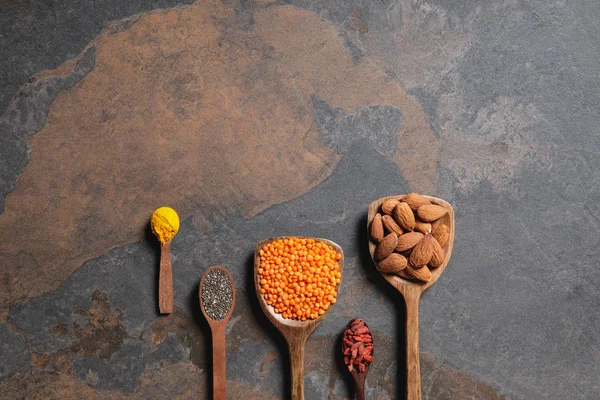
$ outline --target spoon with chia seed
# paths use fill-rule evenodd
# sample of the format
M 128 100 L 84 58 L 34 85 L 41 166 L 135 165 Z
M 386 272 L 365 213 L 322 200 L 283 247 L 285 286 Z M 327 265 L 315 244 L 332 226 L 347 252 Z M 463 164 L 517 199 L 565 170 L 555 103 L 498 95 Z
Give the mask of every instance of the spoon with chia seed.
M 226 399 L 226 344 L 225 337 L 227 324 L 234 308 L 235 298 L 235 289 L 232 277 L 227 270 L 220 266 L 216 266 L 207 270 L 200 281 L 199 292 L 200 307 L 211 329 L 212 337 L 213 379 L 213 399 L 217 400 Z

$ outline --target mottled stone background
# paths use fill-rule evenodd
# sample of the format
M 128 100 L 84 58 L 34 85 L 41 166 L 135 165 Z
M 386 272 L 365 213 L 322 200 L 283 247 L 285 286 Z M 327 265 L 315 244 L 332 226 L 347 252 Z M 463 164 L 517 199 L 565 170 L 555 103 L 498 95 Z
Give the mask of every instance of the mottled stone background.
M 205 1 L 153 0 L 58 1 L 0 0 L 0 399 L 128 399 L 205 398 L 209 397 L 210 361 L 208 330 L 197 308 L 197 283 L 205 269 L 218 263 L 232 271 L 239 299 L 228 328 L 228 397 L 232 399 L 288 398 L 288 358 L 284 342 L 258 309 L 250 275 L 253 248 L 260 239 L 282 235 L 306 235 L 330 238 L 345 248 L 346 264 L 339 302 L 307 342 L 305 387 L 307 400 L 351 398 L 350 379 L 338 361 L 339 335 L 350 317 L 365 317 L 375 334 L 376 357 L 367 380 L 367 399 L 404 398 L 403 302 L 377 275 L 367 254 L 365 224 L 367 205 L 377 197 L 414 191 L 442 197 L 455 205 L 457 229 L 453 257 L 443 277 L 423 295 L 420 309 L 423 399 L 587 399 L 600 399 L 600 235 L 600 3 L 596 0 L 284 0 L 209 0 Z M 182 216 L 182 228 L 172 244 L 176 311 L 170 316 L 156 315 L 156 271 L 159 249 L 147 226 L 152 210 L 163 205 L 172 205 Z

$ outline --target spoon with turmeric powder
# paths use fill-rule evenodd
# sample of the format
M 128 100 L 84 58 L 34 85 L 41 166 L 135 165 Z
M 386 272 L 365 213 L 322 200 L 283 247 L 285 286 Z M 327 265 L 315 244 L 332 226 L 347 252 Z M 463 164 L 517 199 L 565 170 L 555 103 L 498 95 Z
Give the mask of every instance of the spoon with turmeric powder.
M 151 227 L 152 231 L 161 244 L 161 252 L 159 276 L 159 291 L 158 296 L 159 308 L 160 314 L 168 314 L 172 313 L 173 307 L 173 286 L 171 256 L 171 241 L 178 231 L 180 224 L 179 218 L 175 210 L 169 207 L 161 207 L 155 210 L 151 218 Z

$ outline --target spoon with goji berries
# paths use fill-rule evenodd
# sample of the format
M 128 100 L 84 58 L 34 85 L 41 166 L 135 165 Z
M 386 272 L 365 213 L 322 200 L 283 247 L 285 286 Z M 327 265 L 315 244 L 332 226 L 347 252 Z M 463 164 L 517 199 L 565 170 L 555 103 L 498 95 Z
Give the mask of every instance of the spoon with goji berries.
M 344 332 L 342 340 L 342 349 L 345 363 L 355 382 L 356 386 L 356 400 L 364 400 L 365 382 L 369 367 L 373 359 L 373 353 L 374 345 L 370 329 L 361 319 L 355 318 L 349 322 Z

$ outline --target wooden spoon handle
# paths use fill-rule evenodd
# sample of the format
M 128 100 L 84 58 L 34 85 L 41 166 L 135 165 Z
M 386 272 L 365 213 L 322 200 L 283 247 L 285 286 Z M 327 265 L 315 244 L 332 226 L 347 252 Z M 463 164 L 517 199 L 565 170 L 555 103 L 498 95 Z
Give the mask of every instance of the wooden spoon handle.
M 420 293 L 415 294 L 405 293 L 406 311 L 406 342 L 407 364 L 407 400 L 421 400 L 420 362 L 419 353 L 419 327 L 418 318 Z
M 364 400 L 365 398 L 365 389 L 366 373 L 352 373 L 355 382 L 356 388 L 356 399 L 359 400 Z
M 212 348 L 213 370 L 213 400 L 222 400 L 226 399 L 226 346 L 225 333 L 226 323 L 220 323 L 212 325 Z
M 173 310 L 173 289 L 172 270 L 170 250 L 171 248 L 171 241 L 167 241 L 161 248 L 161 252 L 159 276 L 159 309 L 161 314 L 170 314 Z
M 356 399 L 359 400 L 363 400 L 365 399 L 364 392 L 364 384 L 362 387 L 358 387 L 357 385 L 356 392 Z
M 291 400 L 304 400 L 304 347 L 307 336 L 301 335 L 303 336 L 298 336 L 288 339 L 291 367 Z

